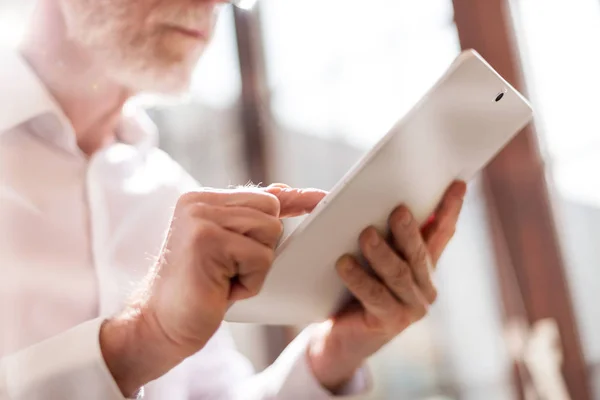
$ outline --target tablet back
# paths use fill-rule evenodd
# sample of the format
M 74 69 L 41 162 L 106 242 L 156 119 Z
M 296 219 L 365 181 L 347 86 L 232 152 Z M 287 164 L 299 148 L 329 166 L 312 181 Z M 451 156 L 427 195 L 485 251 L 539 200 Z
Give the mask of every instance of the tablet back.
M 532 111 L 527 101 L 505 81 L 475 52 L 471 50 L 462 52 L 444 75 L 410 112 L 396 124 L 366 156 L 362 158 L 317 207 L 278 248 L 275 261 L 260 294 L 254 298 L 238 302 L 231 307 L 226 316 L 227 321 L 270 324 L 295 325 L 321 321 L 330 317 L 347 298 L 347 293 L 335 270 L 336 259 L 345 254 L 359 254 L 358 238 L 363 229 L 371 225 L 386 233 L 388 216 L 398 205 L 405 204 L 410 208 L 418 221 L 423 222 L 432 214 L 448 186 L 456 179 L 468 181 L 498 153 L 532 118 Z

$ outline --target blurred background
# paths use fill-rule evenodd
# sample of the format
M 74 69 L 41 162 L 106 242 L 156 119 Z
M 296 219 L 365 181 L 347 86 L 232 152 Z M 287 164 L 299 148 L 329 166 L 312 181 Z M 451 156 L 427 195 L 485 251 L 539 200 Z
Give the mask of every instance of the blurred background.
M 148 109 L 161 131 L 161 145 L 205 186 L 222 187 L 247 183 L 284 182 L 292 186 L 330 188 L 439 77 L 462 48 L 474 48 L 512 84 L 528 96 L 536 111 L 535 123 L 525 129 L 479 177 L 472 182 L 456 236 L 441 261 L 437 275 L 440 297 L 431 314 L 379 353 L 370 361 L 380 399 L 600 399 L 600 101 L 600 0 L 260 0 L 252 12 L 224 8 L 213 45 L 198 66 L 190 104 Z M 299 330 L 294 328 L 235 325 L 236 342 L 260 370 L 270 363 Z M 28 1 L 0 0 L 0 45 L 16 45 L 27 14 Z

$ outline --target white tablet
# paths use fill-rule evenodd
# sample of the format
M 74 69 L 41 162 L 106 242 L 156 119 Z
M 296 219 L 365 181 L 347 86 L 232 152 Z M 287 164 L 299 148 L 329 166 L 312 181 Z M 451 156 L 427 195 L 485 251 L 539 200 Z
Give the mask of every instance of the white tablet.
M 448 186 L 456 179 L 468 181 L 490 161 L 532 118 L 532 110 L 526 99 L 512 87 L 475 51 L 463 51 L 437 83 L 351 170 L 277 249 L 274 263 L 260 294 L 253 298 L 235 303 L 226 314 L 226 321 L 282 325 L 299 325 L 326 320 L 348 299 L 348 293 L 336 272 L 335 263 L 344 254 L 359 254 L 358 237 L 365 228 L 372 225 L 386 233 L 389 214 L 398 206 L 404 204 L 410 208 L 418 221 L 423 223 L 432 214 Z

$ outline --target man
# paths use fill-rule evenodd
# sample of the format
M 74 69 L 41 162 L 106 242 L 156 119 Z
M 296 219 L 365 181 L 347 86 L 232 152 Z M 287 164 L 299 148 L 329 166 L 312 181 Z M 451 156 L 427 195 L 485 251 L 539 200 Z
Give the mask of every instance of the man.
M 340 276 L 358 301 L 326 324 L 307 328 L 268 370 L 254 375 L 247 361 L 236 351 L 222 319 L 230 304 L 258 293 L 272 261 L 274 247 L 282 233 L 280 219 L 310 212 L 325 194 L 321 191 L 276 185 L 265 188 L 226 190 L 201 189 L 178 165 L 156 147 L 153 129 L 145 115 L 125 106 L 127 100 L 143 90 L 174 95 L 187 89 L 192 70 L 210 40 L 219 0 L 38 0 L 20 53 L 0 53 L 0 233 L 0 332 L 0 399 L 118 399 L 142 397 L 156 399 L 327 399 L 340 396 L 369 394 L 370 380 L 363 368 L 365 360 L 425 314 L 437 295 L 429 274 L 453 233 L 466 190 L 462 182 L 450 187 L 433 220 L 421 230 L 405 207 L 399 207 L 389 218 L 393 238 L 387 242 L 374 229 L 366 229 L 359 239 L 365 256 L 378 277 L 367 276 L 352 257 L 343 257 L 337 265 Z

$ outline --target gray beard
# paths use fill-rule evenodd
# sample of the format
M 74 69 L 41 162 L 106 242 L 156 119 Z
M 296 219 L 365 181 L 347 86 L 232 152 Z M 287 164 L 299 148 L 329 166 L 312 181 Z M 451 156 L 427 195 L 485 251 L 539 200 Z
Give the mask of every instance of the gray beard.
M 121 0 L 104 0 L 103 5 L 98 5 L 97 0 L 63 0 L 63 12 L 70 39 L 79 44 L 92 55 L 93 63 L 102 69 L 110 79 L 136 93 L 145 92 L 177 96 L 185 94 L 190 88 L 193 67 L 184 63 L 177 64 L 161 65 L 160 60 L 155 60 L 151 40 L 136 36 L 137 32 L 132 32 L 123 16 L 129 11 L 127 3 Z

